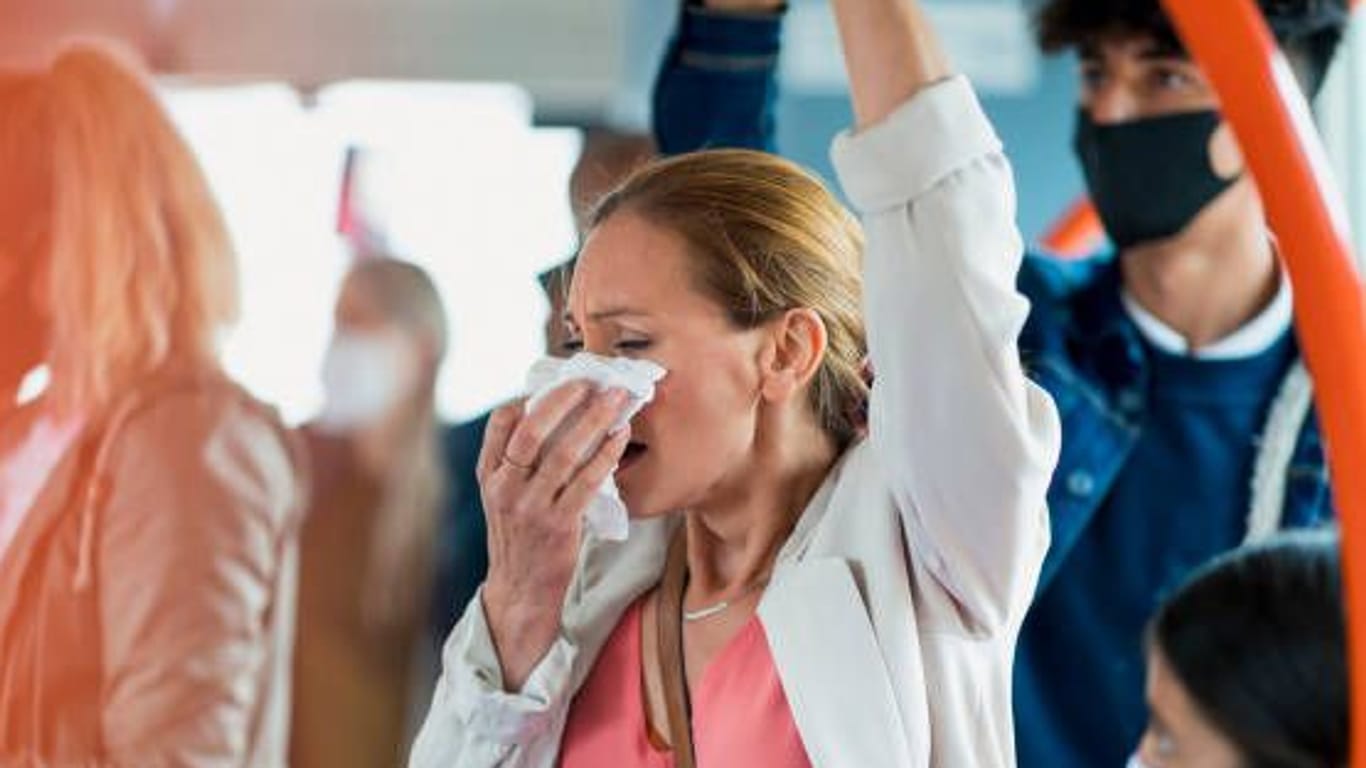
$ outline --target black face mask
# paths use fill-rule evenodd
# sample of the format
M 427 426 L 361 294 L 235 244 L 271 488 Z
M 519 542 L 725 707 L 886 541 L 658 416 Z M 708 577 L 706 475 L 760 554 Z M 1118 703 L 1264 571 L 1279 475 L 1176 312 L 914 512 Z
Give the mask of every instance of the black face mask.
M 1146 118 L 1109 125 L 1096 124 L 1085 110 L 1079 111 L 1074 148 L 1080 162 L 1091 197 L 1112 242 L 1120 249 L 1146 242 L 1168 238 L 1182 231 L 1201 211 L 1237 180 L 1220 178 L 1212 170 L 1209 145 L 1223 118 L 1213 110 Z

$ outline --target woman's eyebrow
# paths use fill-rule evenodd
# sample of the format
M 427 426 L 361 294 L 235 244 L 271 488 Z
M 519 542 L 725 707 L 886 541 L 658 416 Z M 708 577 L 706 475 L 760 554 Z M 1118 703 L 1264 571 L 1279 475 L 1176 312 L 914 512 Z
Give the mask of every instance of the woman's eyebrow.
M 646 317 L 650 314 L 644 310 L 625 307 L 609 307 L 589 314 L 586 319 L 591 322 L 599 322 L 626 317 Z M 570 311 L 566 310 L 562 319 L 567 323 L 572 325 L 576 323 Z

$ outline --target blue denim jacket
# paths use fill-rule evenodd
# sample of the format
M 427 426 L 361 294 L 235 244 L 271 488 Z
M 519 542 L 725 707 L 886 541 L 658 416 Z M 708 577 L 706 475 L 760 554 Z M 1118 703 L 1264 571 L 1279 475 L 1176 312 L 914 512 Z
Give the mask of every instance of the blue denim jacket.
M 1119 269 L 1113 257 L 1066 263 L 1044 256 L 1028 256 L 1019 279 L 1021 291 L 1032 301 L 1032 312 L 1019 341 L 1029 375 L 1054 396 L 1063 424 L 1063 443 L 1059 464 L 1048 494 L 1053 541 L 1038 588 L 1044 590 L 1109 491 L 1135 445 L 1144 421 L 1148 374 L 1141 336 L 1121 305 Z M 1299 432 L 1289 468 L 1281 523 L 1287 528 L 1318 525 L 1333 515 L 1324 452 L 1317 421 L 1311 412 Z
M 471 421 L 444 428 L 442 438 L 448 493 L 437 535 L 436 548 L 435 581 L 432 598 L 430 627 L 435 648 L 440 648 L 484 580 L 488 567 L 487 533 L 484 510 L 476 475 L 478 457 L 491 413 L 486 413 Z
M 1019 279 L 1021 291 L 1032 301 L 1033 311 L 1019 342 L 1029 373 L 1053 395 L 1064 423 L 1061 461 L 1049 491 L 1053 541 L 1039 586 L 1045 588 L 1118 477 L 1143 425 L 1147 375 L 1138 332 L 1121 306 L 1118 269 L 1112 257 L 1066 263 L 1039 254 L 1027 257 Z M 781 15 L 774 14 L 732 15 L 686 6 L 658 77 L 654 94 L 653 129 L 662 152 L 669 154 L 720 146 L 773 150 Z M 1302 427 L 1288 472 L 1283 522 L 1288 528 L 1312 525 L 1331 517 L 1331 501 L 1324 452 L 1317 421 L 1312 414 Z

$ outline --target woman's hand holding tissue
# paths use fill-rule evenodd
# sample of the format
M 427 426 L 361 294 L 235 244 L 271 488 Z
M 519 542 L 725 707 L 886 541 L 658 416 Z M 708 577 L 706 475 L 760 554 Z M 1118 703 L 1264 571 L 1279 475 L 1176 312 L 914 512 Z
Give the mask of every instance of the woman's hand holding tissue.
M 518 691 L 557 637 L 562 604 L 577 562 L 585 509 L 616 466 L 629 441 L 629 426 L 612 432 L 631 399 L 622 389 L 597 390 L 590 384 L 578 380 L 555 389 L 527 413 L 522 400 L 499 409 L 490 419 L 477 470 L 486 512 L 489 537 L 489 572 L 482 594 L 484 612 L 501 662 L 505 690 Z

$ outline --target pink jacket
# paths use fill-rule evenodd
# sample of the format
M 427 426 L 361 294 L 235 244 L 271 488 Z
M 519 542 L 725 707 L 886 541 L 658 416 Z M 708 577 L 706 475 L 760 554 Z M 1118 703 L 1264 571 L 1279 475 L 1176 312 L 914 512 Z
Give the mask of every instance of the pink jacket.
M 160 374 L 125 397 L 108 417 L 88 426 L 53 472 L 0 561 L 0 764 L 80 766 L 282 766 L 286 760 L 288 687 L 296 573 L 296 534 L 305 489 L 295 443 L 276 415 L 217 372 L 178 369 Z M 16 440 L 33 414 L 22 411 L 0 422 L 0 450 Z

